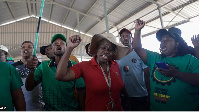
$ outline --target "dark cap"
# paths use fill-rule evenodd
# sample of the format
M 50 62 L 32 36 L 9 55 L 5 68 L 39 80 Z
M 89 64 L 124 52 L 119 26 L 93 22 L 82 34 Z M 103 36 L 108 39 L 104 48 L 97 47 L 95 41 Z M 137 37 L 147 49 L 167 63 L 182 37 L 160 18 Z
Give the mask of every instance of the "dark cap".
M 121 35 L 122 33 L 126 31 L 127 32 L 128 32 L 132 35 L 131 31 L 125 28 L 121 29 L 123 30 L 120 30 L 119 34 Z
M 21 45 L 21 46 L 25 43 L 31 43 L 33 47 L 34 47 L 33 43 L 30 41 L 24 41 Z
M 168 29 L 168 32 L 173 33 L 171 34 L 176 33 L 180 36 L 181 36 L 181 30 L 178 28 L 172 27 Z
M 59 38 L 66 42 L 66 39 L 64 35 L 60 34 L 56 34 L 52 37 L 51 42 L 51 44 L 57 39 Z
M 50 43 L 49 45 L 40 47 L 40 53 L 43 55 L 45 55 L 45 49 L 50 46 L 52 45 Z
M 171 33 L 165 29 L 161 29 L 157 31 L 159 32 L 156 33 L 156 39 L 157 37 L 158 41 L 161 41 L 162 37 L 166 35 L 168 35 L 173 38 L 176 40 L 174 41 L 178 41 L 180 37 L 179 36 L 177 33 Z

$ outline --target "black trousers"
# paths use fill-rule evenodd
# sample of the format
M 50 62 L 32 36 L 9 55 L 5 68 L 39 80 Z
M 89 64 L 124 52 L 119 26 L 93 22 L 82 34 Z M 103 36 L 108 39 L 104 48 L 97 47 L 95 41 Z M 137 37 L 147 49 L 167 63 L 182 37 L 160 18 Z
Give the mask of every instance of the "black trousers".
M 150 104 L 148 100 L 148 96 L 142 97 L 129 97 L 125 98 L 124 96 L 121 96 L 121 103 L 124 110 L 125 111 L 150 111 Z

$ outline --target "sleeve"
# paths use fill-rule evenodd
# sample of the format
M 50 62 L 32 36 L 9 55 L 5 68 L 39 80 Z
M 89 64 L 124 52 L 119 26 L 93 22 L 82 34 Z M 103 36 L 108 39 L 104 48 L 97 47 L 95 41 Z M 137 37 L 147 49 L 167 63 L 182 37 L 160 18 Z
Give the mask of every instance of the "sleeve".
M 81 64 L 84 62 L 82 62 L 80 63 L 79 63 L 69 68 L 75 73 L 75 79 L 77 79 L 81 77 L 83 73 L 82 68 L 81 70 L 81 66 L 83 66 L 83 64 Z
M 23 86 L 23 83 L 20 76 L 18 72 L 14 66 L 10 65 L 10 69 L 11 81 L 11 90 L 16 90 L 22 87 L 20 86 Z
M 156 60 L 158 60 L 160 58 L 160 54 L 158 54 L 158 53 L 147 50 L 146 49 L 147 59 L 147 64 L 145 64 L 151 68 L 152 67 L 154 67 Z
M 189 56 L 191 56 L 190 59 L 189 68 L 192 74 L 193 73 L 199 73 L 199 60 L 195 57 L 191 55 Z
M 42 67 L 43 63 L 41 63 L 37 68 L 34 73 L 34 79 L 36 83 L 41 83 L 42 81 Z
M 148 67 L 145 63 L 144 65 L 144 63 L 141 59 L 142 65 L 143 70 L 144 69 Z

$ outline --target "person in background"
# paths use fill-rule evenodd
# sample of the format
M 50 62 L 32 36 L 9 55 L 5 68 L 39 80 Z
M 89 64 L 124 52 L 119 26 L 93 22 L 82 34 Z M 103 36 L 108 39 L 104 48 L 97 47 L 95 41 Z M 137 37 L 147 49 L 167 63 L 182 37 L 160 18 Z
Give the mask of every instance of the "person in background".
M 93 55 L 89 53 L 90 51 L 90 43 L 89 43 L 85 45 L 86 52 L 91 58 L 92 56 Z
M 6 62 L 10 64 L 14 64 L 14 61 L 12 57 L 10 55 L 10 57 L 6 59 Z
M 180 29 L 175 27 L 172 27 L 168 29 L 168 33 L 169 32 L 173 34 L 174 33 L 178 34 L 180 38 L 179 39 L 179 43 L 183 43 L 180 45 L 184 45 L 183 46 L 179 48 L 184 49 L 184 52 L 188 54 L 190 54 L 194 56 L 199 59 L 199 35 L 193 35 L 193 37 L 191 39 L 192 43 L 194 47 L 194 48 L 190 46 L 189 47 L 185 41 L 181 36 L 182 33 Z
M 183 44 L 179 42 L 179 35 L 175 33 L 171 33 L 165 29 L 161 29 L 156 33 L 156 37 L 160 43 L 160 48 L 161 54 L 143 49 L 141 43 L 141 30 L 145 25 L 144 21 L 137 19 L 135 27 L 135 31 L 133 43 L 134 49 L 143 61 L 145 63 L 149 66 L 151 72 L 150 77 L 150 89 L 151 87 L 150 96 L 151 110 L 154 111 L 195 111 L 199 110 L 199 60 L 195 57 L 189 54 L 185 53 L 184 49 L 179 47 Z M 162 62 L 165 67 L 159 67 L 155 64 L 158 62 Z M 166 64 L 165 66 L 164 61 Z
M 32 42 L 30 41 L 24 41 L 21 45 L 20 53 L 21 53 L 22 58 L 21 60 L 14 63 L 13 65 L 17 70 L 21 77 L 22 81 L 24 85 L 22 87 L 22 91 L 23 91 L 26 103 L 26 107 L 27 111 L 41 111 L 43 110 L 43 106 L 41 102 L 42 102 L 40 97 L 41 95 L 41 85 L 37 86 L 33 91 L 27 91 L 25 87 L 25 82 L 28 75 L 30 71 L 27 67 L 28 61 L 28 60 L 32 58 L 33 54 L 33 50 L 34 46 Z M 38 61 L 37 66 L 41 63 L 39 62 Z
M 48 44 L 50 45 L 40 47 L 40 52 L 42 55 L 46 55 L 49 59 L 53 59 L 54 58 L 54 54 L 53 53 L 51 44 Z
M 6 62 L 7 57 L 9 56 L 8 49 L 8 48 L 2 45 L 0 45 L 0 62 Z
M 95 56 L 89 61 L 84 61 L 79 63 L 75 65 L 70 68 L 67 68 L 70 55 L 73 49 L 78 46 L 81 41 L 81 38 L 77 35 L 70 37 L 67 48 L 65 53 L 61 59 L 56 71 L 56 75 L 55 78 L 59 80 L 66 81 L 71 81 L 83 76 L 86 86 L 86 90 L 85 109 L 87 111 L 102 111 L 111 110 L 116 111 L 123 110 L 121 106 L 121 102 L 120 93 L 124 91 L 125 90 L 123 81 L 121 79 L 121 75 L 118 64 L 114 61 L 112 60 L 117 59 L 119 59 L 125 55 L 122 56 L 123 52 L 126 51 L 123 45 L 119 44 L 117 44 L 115 40 L 117 38 L 111 34 L 97 34 L 92 37 L 90 49 L 90 53 Z M 115 51 L 117 50 L 118 52 Z
M 0 111 L 6 111 L 4 110 L 10 111 L 14 111 L 14 107 L 16 111 L 26 111 L 26 105 L 23 92 L 22 91 L 21 87 L 23 84 L 21 79 L 20 76 L 17 71 L 13 66 L 9 64 L 4 62 L 0 62 L 0 69 L 1 73 L 0 78 L 0 91 L 1 89 L 0 96 Z
M 122 98 L 122 105 L 124 110 L 129 111 L 147 111 L 150 109 L 149 104 L 148 94 L 149 88 L 147 92 L 147 87 L 149 87 L 149 69 L 143 62 L 141 59 L 134 50 L 133 47 L 132 43 L 133 39 L 131 31 L 125 28 L 123 28 L 119 33 L 120 37 L 120 41 L 123 45 L 128 47 L 129 49 L 126 56 L 119 60 L 116 60 L 120 68 L 120 71 L 122 75 L 122 79 L 125 85 L 126 90 L 128 94 L 128 97 L 123 95 L 121 96 Z M 145 78 L 144 76 L 145 73 Z M 146 84 L 145 82 L 146 80 Z
M 75 81 L 62 82 L 55 79 L 55 74 L 57 67 L 57 65 L 61 62 L 60 60 L 65 52 L 66 48 L 66 39 L 64 35 L 60 34 L 55 34 L 52 38 L 51 40 L 52 48 L 54 54 L 54 58 L 51 60 L 45 61 L 41 63 L 41 65 L 37 67 L 37 65 L 38 59 L 35 57 L 28 60 L 28 64 L 27 66 L 30 70 L 29 74 L 26 80 L 26 88 L 28 91 L 32 91 L 38 84 L 42 83 L 42 86 L 43 100 L 45 104 L 44 109 L 48 111 L 54 110 L 55 111 L 75 111 L 84 110 L 84 92 L 85 84 L 82 78 L 80 78 Z M 74 89 L 76 88 L 78 92 L 78 102 L 76 99 L 74 95 Z M 68 68 L 76 64 L 76 63 L 72 61 L 68 61 Z

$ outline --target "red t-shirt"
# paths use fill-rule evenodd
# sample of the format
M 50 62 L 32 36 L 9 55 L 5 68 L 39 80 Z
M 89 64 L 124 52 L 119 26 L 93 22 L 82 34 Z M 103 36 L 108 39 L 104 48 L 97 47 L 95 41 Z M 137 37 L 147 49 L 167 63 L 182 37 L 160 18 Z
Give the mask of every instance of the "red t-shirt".
M 105 111 L 107 110 L 106 106 L 109 102 L 109 88 L 104 77 L 100 67 L 99 66 L 96 61 L 95 58 L 94 58 L 89 61 L 79 63 L 71 67 L 70 69 L 74 71 L 76 79 L 80 77 L 83 77 L 85 83 L 86 91 L 85 110 L 88 111 Z M 124 84 L 121 78 L 121 75 L 119 67 L 116 61 L 111 61 L 110 73 L 111 77 L 111 88 L 112 98 L 114 101 L 114 111 L 118 111 L 123 110 L 121 106 L 121 102 L 120 93 L 123 88 L 124 88 Z M 106 71 L 106 75 L 108 75 Z

